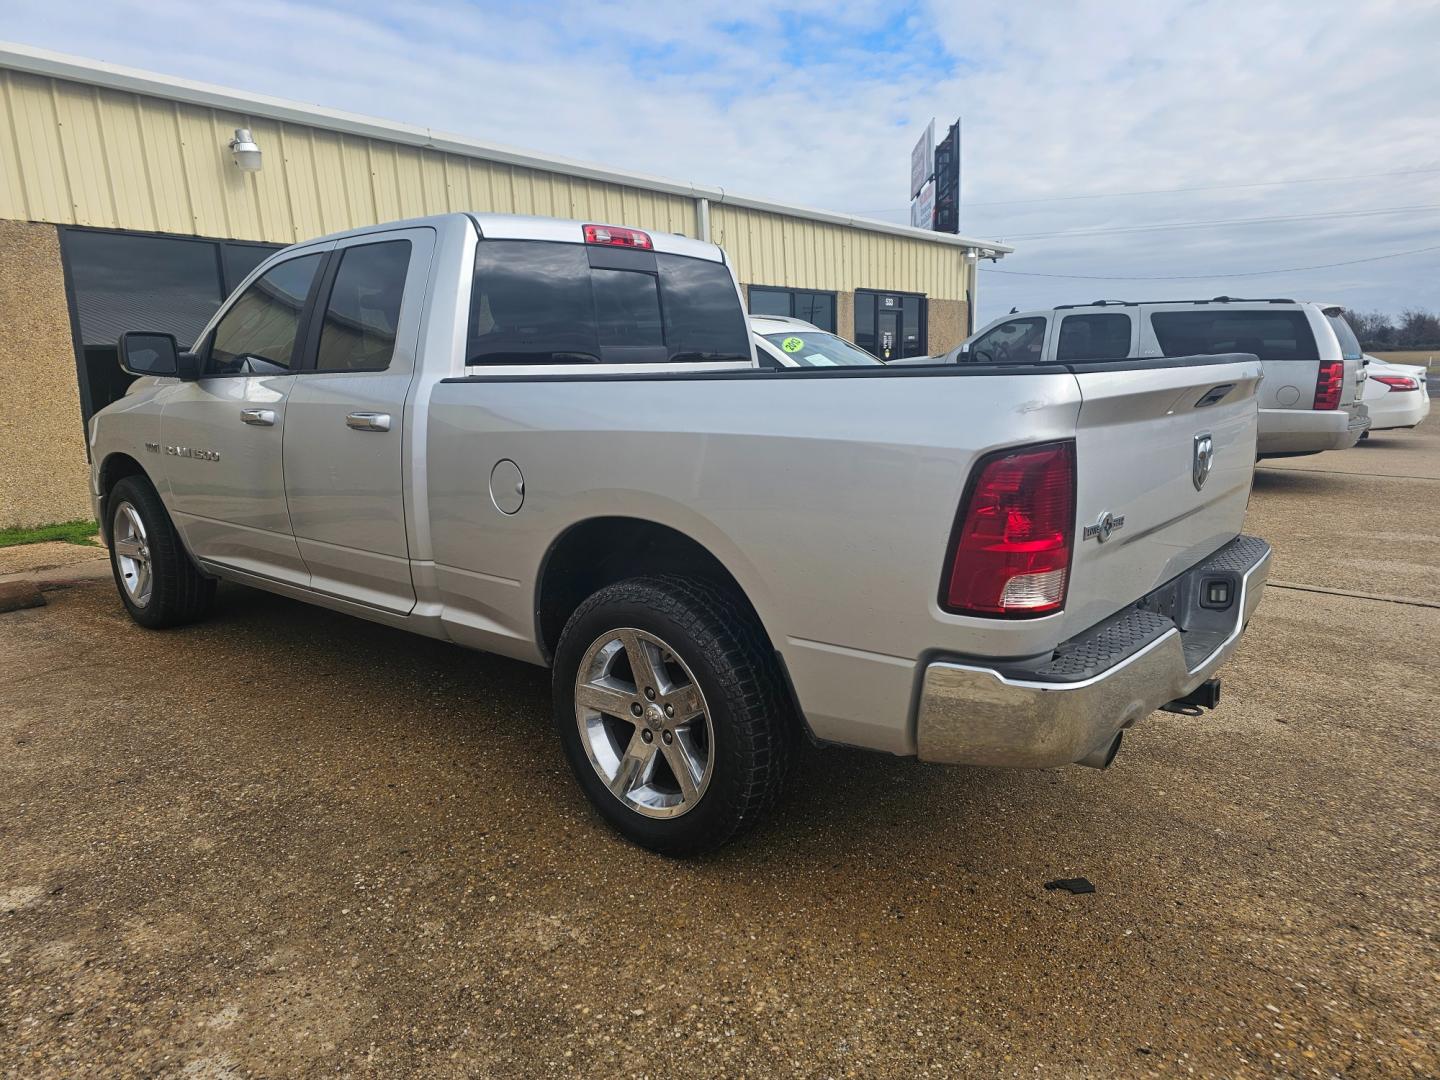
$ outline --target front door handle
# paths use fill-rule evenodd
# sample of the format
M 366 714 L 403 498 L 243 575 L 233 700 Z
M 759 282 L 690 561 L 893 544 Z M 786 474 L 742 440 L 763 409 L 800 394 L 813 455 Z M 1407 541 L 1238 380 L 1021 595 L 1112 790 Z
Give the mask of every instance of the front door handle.
M 276 414 L 274 410 L 257 408 L 246 408 L 241 410 L 241 418 L 244 423 L 255 426 L 273 426 L 276 421 Z
M 347 415 L 346 420 L 346 425 L 355 430 L 384 432 L 390 430 L 391 416 L 385 413 L 367 412 L 354 412 Z

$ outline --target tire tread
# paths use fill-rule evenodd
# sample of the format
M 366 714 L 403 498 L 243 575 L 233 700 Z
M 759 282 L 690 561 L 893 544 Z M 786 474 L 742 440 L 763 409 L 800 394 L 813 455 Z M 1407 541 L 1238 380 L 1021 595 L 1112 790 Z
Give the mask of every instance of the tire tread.
M 724 793 L 725 806 L 704 816 L 708 827 L 702 832 L 689 831 L 672 841 L 641 840 L 648 846 L 672 855 L 695 855 L 720 846 L 754 828 L 776 807 L 798 740 L 798 727 L 776 658 L 754 614 L 734 592 L 697 579 L 666 575 L 623 580 L 602 588 L 580 604 L 568 620 L 560 642 L 599 608 L 615 604 L 641 608 L 679 625 L 697 647 L 708 656 L 721 684 L 706 691 L 724 695 L 732 723 L 728 766 L 739 782 L 707 790 L 707 796 Z M 556 666 L 556 721 L 574 726 L 573 703 Z

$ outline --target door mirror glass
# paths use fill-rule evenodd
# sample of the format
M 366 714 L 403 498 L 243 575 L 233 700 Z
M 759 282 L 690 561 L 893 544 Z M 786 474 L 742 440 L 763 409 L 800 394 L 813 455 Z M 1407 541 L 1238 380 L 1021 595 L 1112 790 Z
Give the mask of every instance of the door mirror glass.
M 179 352 L 174 335 L 168 333 L 146 332 L 125 332 L 120 336 L 118 348 L 120 366 L 127 372 L 137 376 L 177 376 L 179 365 L 178 358 Z

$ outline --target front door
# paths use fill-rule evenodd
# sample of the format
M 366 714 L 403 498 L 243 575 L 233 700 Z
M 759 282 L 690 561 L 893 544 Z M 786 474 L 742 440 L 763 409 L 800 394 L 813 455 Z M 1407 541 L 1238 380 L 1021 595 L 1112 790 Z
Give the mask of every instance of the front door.
M 911 294 L 889 293 L 858 289 L 855 294 L 855 343 L 884 361 L 926 355 L 926 298 Z
M 302 366 L 289 395 L 283 458 L 290 519 L 301 556 L 310 572 L 312 588 L 395 612 L 408 613 L 416 603 L 409 562 L 405 499 L 407 397 L 415 371 L 421 315 L 435 237 L 433 229 L 419 228 L 361 235 L 338 243 L 320 284 Z
M 900 344 L 901 317 L 899 310 L 880 310 L 877 317 L 877 343 L 880 358 L 887 361 L 897 356 Z
M 309 576 L 293 538 L 287 509 L 282 460 L 287 401 L 293 385 L 302 316 L 324 255 L 312 252 L 276 264 L 230 303 L 200 344 L 201 378 L 178 384 L 167 398 L 161 420 L 161 444 L 155 450 L 163 455 L 170 510 L 194 552 L 200 559 L 297 584 L 306 584 Z

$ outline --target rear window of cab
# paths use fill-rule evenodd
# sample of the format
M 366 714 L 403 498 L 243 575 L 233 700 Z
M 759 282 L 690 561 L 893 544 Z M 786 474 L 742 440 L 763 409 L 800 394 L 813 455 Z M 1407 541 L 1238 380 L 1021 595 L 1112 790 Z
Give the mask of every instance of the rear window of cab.
M 484 240 L 478 245 L 467 338 L 466 365 L 494 365 L 750 361 L 750 338 L 734 281 L 724 264 L 679 255 L 546 241 Z

